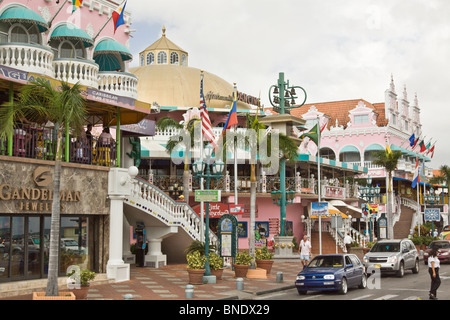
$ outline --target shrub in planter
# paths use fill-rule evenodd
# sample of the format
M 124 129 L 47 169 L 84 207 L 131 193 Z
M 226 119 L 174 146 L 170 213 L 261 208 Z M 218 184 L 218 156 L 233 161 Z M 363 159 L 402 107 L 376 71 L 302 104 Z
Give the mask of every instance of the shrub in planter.
M 87 296 L 90 285 L 90 282 L 95 279 L 96 274 L 95 272 L 88 270 L 84 269 L 79 271 L 79 279 L 74 279 L 77 280 L 72 283 L 74 287 L 72 292 L 73 292 L 76 297 L 77 300 L 85 300 Z M 68 273 L 67 276 L 72 277 L 73 275 L 78 276 L 76 270 L 72 270 L 72 272 Z
M 205 271 L 204 266 L 207 258 L 198 251 L 194 251 L 189 253 L 186 256 L 188 266 L 187 269 L 189 277 L 189 283 L 192 284 L 203 284 L 203 276 Z
M 236 255 L 234 267 L 235 273 L 235 277 L 239 278 L 242 277 L 246 277 L 247 271 L 253 260 L 253 257 L 248 254 L 248 252 L 241 252 Z
M 214 252 L 211 252 L 209 255 L 209 263 L 212 275 L 215 275 L 217 280 L 221 280 L 222 279 L 223 269 L 223 258 Z

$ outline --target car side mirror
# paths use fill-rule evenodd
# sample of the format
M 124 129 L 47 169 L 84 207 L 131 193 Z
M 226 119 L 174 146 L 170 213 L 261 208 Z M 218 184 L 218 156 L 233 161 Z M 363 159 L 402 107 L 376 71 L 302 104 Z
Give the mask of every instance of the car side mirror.
M 405 248 L 405 249 L 402 250 L 402 253 L 408 253 L 409 251 L 409 250 Z
M 346 267 L 348 268 L 352 268 L 353 266 L 353 264 L 347 264 Z

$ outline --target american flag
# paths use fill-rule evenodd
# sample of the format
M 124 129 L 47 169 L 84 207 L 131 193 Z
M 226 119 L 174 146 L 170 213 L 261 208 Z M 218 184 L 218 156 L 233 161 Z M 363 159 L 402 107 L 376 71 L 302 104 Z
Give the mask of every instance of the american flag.
M 211 123 L 207 109 L 203 92 L 203 74 L 201 74 L 200 95 L 200 107 L 201 121 L 203 140 L 205 140 L 205 139 L 210 142 L 212 146 L 213 146 L 215 150 L 217 146 L 215 141 L 215 137 L 212 130 L 212 126 Z

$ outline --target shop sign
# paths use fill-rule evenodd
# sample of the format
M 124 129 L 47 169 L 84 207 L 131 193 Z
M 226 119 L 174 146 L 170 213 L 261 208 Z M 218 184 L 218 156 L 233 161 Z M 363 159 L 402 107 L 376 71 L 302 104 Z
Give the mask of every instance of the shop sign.
M 245 205 L 234 204 L 230 204 L 229 207 L 230 214 L 244 214 L 245 211 L 244 206 Z
M 38 167 L 33 172 L 33 180 L 36 186 L 18 186 L 8 183 L 4 183 L 0 184 L 0 201 L 14 201 L 17 211 L 36 212 L 52 212 L 53 190 L 54 189 L 48 188 L 52 183 L 52 178 L 50 171 L 47 167 Z M 77 202 L 81 201 L 81 192 L 72 190 L 60 190 L 61 211 L 64 211 L 65 205 L 68 202 Z
M 345 197 L 345 188 L 340 187 L 328 186 L 324 186 L 324 195 L 325 197 L 334 198 L 344 199 Z

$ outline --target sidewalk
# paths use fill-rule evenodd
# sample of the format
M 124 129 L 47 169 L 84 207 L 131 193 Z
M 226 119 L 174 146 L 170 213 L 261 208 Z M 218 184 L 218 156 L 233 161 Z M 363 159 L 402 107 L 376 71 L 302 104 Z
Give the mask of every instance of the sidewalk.
M 91 284 L 87 298 L 87 300 L 124 300 L 127 298 L 134 300 L 218 300 L 225 299 L 229 300 L 244 299 L 251 299 L 256 296 L 261 294 L 293 288 L 296 276 L 302 267 L 300 261 L 296 259 L 288 260 L 275 260 L 271 273 L 267 275 L 267 279 L 253 279 L 243 278 L 243 290 L 237 290 L 237 282 L 233 271 L 229 268 L 224 270 L 222 280 L 217 280 L 215 284 L 210 284 L 194 285 L 194 294 L 192 299 L 185 299 L 185 291 L 188 284 L 188 275 L 186 269 L 186 265 L 169 265 L 159 269 L 147 268 L 141 268 L 131 265 L 130 281 L 118 283 L 100 284 Z M 31 300 L 31 294 L 21 296 L 9 297 L 0 300 Z M 277 272 L 282 272 L 282 282 L 277 282 Z

